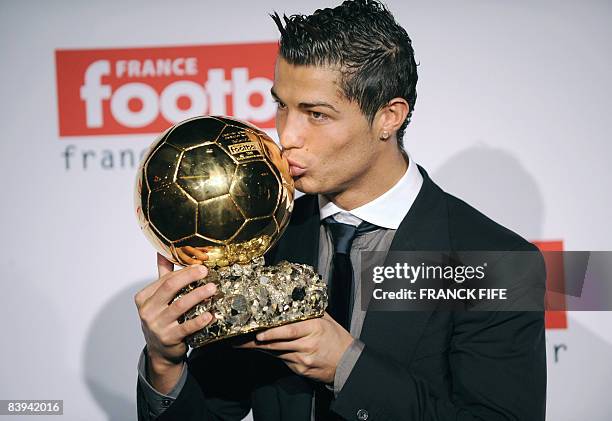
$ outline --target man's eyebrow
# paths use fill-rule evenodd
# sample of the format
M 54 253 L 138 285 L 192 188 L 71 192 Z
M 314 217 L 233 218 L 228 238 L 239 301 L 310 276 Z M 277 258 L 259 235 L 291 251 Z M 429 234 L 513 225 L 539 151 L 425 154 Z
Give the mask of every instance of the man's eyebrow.
M 340 112 L 332 105 L 326 102 L 320 101 L 316 101 L 318 102 L 313 102 L 309 103 L 303 102 L 298 105 L 300 109 L 301 108 L 307 109 L 319 106 L 322 107 L 326 107 L 330 109 L 339 114 Z M 273 87 L 270 92 L 271 92 L 272 97 L 276 100 L 280 102 L 282 102 L 282 101 L 274 90 Z
M 332 110 L 337 113 L 339 113 L 339 111 L 332 105 L 328 103 L 324 102 L 315 102 L 313 103 L 300 103 L 299 106 L 301 108 L 307 108 L 305 109 L 316 107 L 326 107 Z

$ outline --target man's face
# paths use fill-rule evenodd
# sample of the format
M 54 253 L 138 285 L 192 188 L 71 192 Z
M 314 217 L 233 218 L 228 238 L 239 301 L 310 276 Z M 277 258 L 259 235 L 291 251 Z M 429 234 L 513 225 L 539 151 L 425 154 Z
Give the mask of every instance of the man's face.
M 321 193 L 331 195 L 342 194 L 349 190 L 362 190 L 369 183 L 376 183 L 375 179 L 367 177 L 370 168 L 375 165 L 380 152 L 375 141 L 369 124 L 356 102 L 350 102 L 344 96 L 338 84 L 340 73 L 336 70 L 324 67 L 292 65 L 279 57 L 276 63 L 274 83 L 272 93 L 278 104 L 276 119 L 276 125 L 284 155 L 288 159 L 292 176 L 295 182 L 296 188 L 306 193 Z

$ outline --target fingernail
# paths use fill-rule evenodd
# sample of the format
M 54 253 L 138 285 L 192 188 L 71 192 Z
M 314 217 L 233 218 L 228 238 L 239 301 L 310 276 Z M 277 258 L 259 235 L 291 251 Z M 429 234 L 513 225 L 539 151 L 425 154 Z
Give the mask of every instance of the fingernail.
M 256 335 L 256 339 L 259 341 L 263 341 L 264 340 L 264 336 L 266 336 L 262 333 L 260 333 Z
M 211 294 L 215 293 L 217 289 L 216 285 L 214 283 L 210 283 L 206 285 L 208 289 Z
M 203 274 L 203 275 L 207 274 L 208 271 L 206 266 L 202 265 L 201 264 L 198 268 L 199 272 Z

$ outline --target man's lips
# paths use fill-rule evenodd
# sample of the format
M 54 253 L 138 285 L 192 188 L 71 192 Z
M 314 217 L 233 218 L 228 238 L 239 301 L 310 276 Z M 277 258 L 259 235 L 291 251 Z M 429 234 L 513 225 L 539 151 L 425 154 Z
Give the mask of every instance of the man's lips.
M 298 177 L 302 175 L 306 172 L 306 169 L 298 163 L 290 159 L 287 159 L 289 166 L 290 172 L 292 177 Z

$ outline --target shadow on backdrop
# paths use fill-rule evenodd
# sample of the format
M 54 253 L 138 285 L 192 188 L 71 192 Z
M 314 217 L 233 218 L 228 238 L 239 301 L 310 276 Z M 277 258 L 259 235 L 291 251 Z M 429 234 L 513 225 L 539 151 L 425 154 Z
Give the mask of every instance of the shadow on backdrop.
M 544 213 L 544 201 L 537 181 L 510 151 L 490 147 L 484 144 L 479 144 L 462 151 L 451 157 L 432 174 L 432 179 L 442 187 L 445 191 L 462 199 L 495 221 L 530 240 L 541 239 Z
M 117 292 L 100 310 L 94 319 L 88 333 L 83 358 L 83 368 L 85 379 L 91 394 L 97 403 L 112 421 L 122 421 L 136 419 L 136 398 L 137 364 L 139 354 L 145 344 L 136 307 L 133 298 L 135 294 L 151 281 L 133 284 Z

